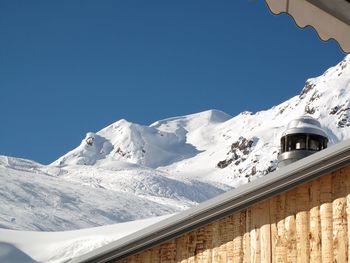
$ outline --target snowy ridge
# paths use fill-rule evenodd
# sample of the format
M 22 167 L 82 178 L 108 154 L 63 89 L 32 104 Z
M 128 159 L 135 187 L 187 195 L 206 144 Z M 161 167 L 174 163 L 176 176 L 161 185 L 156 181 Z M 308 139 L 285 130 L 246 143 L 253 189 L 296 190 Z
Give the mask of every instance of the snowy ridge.
M 244 112 L 234 117 L 217 110 L 209 110 L 204 112 L 161 120 L 147 126 L 120 120 L 97 132 L 89 132 L 77 147 L 49 165 L 45 166 L 31 161 L 7 157 L 0 157 L 0 177 L 3 183 L 0 187 L 1 209 L 0 224 L 3 228 L 33 230 L 62 230 L 82 228 L 156 216 L 180 211 L 275 170 L 280 137 L 286 126 L 292 119 L 307 114 L 319 120 L 322 126 L 327 132 L 331 145 L 350 137 L 350 55 L 341 62 L 328 70 L 321 76 L 307 80 L 300 94 L 268 110 L 255 113 Z
M 52 164 L 60 166 L 68 164 L 74 164 L 93 165 L 102 160 L 99 164 L 109 160 L 123 160 L 128 162 L 146 166 L 152 168 L 163 166 L 195 156 L 199 152 L 194 145 L 187 142 L 187 133 L 209 125 L 226 121 L 231 117 L 225 113 L 215 110 L 210 110 L 201 113 L 178 117 L 156 122 L 149 126 L 144 126 L 132 123 L 125 120 L 118 121 L 108 126 L 95 134 L 91 132 L 87 133 L 86 138 L 81 142 L 80 146 L 57 160 Z

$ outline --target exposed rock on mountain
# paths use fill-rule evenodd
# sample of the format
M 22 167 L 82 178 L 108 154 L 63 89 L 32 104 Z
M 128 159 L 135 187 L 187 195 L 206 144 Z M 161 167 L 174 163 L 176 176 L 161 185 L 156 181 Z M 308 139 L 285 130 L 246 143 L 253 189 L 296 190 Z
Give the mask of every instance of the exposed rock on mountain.
M 350 56 L 347 56 L 342 62 L 326 71 L 322 76 L 307 80 L 300 94 L 268 110 L 255 113 L 245 112 L 233 117 L 221 111 L 214 110 L 162 120 L 146 126 L 120 120 L 97 132 L 89 132 L 82 140 L 79 146 L 66 154 L 50 165 L 46 166 L 31 161 L 6 157 L 0 157 L 0 176 L 3 183 L 0 189 L 1 206 L 0 225 L 7 228 L 38 230 L 60 230 L 94 226 L 176 212 L 197 204 L 228 190 L 276 170 L 280 137 L 286 126 L 291 120 L 305 114 L 309 114 L 320 121 L 322 127 L 328 134 L 330 144 L 334 144 L 350 137 Z

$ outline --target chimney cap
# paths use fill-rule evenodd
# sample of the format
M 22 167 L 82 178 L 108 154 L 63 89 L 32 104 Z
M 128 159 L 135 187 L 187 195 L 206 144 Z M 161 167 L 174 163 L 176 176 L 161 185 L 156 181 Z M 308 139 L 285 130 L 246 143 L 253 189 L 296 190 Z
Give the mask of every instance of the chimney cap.
M 293 134 L 312 134 L 319 135 L 323 137 L 327 138 L 327 136 L 326 132 L 322 129 L 320 124 L 317 120 L 310 116 L 306 115 L 305 115 L 298 118 L 294 119 L 287 125 L 287 129 L 283 132 L 282 137 Z

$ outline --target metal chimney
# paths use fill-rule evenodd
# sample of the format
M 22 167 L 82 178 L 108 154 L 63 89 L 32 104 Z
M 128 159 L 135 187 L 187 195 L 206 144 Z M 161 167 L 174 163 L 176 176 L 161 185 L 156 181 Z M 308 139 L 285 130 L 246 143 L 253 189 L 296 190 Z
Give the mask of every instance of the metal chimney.
M 325 131 L 321 127 L 320 123 L 315 119 L 310 116 L 303 116 L 293 120 L 288 124 L 286 131 L 283 132 L 281 139 L 281 144 L 280 153 L 278 157 L 278 167 L 283 167 L 287 165 L 303 158 L 323 149 L 327 148 L 328 139 Z

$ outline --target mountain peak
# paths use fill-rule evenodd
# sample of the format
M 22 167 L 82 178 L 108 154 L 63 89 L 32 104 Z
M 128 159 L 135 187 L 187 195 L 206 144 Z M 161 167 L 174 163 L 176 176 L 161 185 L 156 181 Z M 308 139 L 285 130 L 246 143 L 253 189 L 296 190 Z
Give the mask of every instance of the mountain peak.
M 53 164 L 58 165 L 67 165 L 71 164 L 103 166 L 107 163 L 120 161 L 148 167 L 153 169 L 162 167 L 177 166 L 185 160 L 189 163 L 199 163 L 207 157 L 205 166 L 208 172 L 222 159 L 221 155 L 231 156 L 229 149 L 231 144 L 243 137 L 244 141 L 254 141 L 251 152 L 239 165 L 230 164 L 231 174 L 251 174 L 245 170 L 257 156 L 270 156 L 257 161 L 257 164 L 274 162 L 277 156 L 279 136 L 286 125 L 293 119 L 305 115 L 309 115 L 319 120 L 329 134 L 331 144 L 348 137 L 348 127 L 350 127 L 350 96 L 350 55 L 337 65 L 329 69 L 321 76 L 307 80 L 299 96 L 295 97 L 268 110 L 253 114 L 249 112 L 243 112 L 234 118 L 220 110 L 212 109 L 197 113 L 160 120 L 148 126 L 133 123 L 123 119 L 119 120 L 96 133 L 88 133 L 86 137 L 77 148 L 67 154 Z M 263 173 L 263 166 L 254 168 L 257 174 Z
M 245 112 L 233 117 L 219 110 L 209 110 L 193 114 L 160 120 L 148 126 L 138 124 L 122 119 L 97 132 L 88 132 L 77 147 L 48 166 L 11 158 L 0 157 L 0 175 L 6 186 L 3 190 L 4 196 L 8 196 L 8 184 L 12 185 L 13 193 L 21 195 L 16 202 L 16 219 L 12 216 L 14 211 L 10 206 L 2 205 L 2 211 L 6 215 L 1 224 L 7 226 L 17 225 L 16 220 L 25 226 L 29 222 L 42 222 L 40 226 L 50 230 L 57 227 L 70 228 L 73 224 L 61 226 L 67 216 L 74 219 L 73 227 L 135 219 L 144 216 L 157 215 L 184 209 L 275 170 L 281 136 L 290 122 L 304 115 L 308 115 L 318 120 L 329 138 L 329 145 L 350 138 L 350 55 L 341 62 L 328 70 L 321 76 L 307 80 L 300 94 L 270 109 L 255 113 Z M 40 215 L 27 219 L 28 209 L 33 215 L 30 203 L 23 203 L 23 200 L 39 200 L 35 202 L 53 207 L 54 216 L 48 218 L 46 211 L 35 211 Z M 33 189 L 39 189 L 39 197 L 32 197 Z M 6 202 L 14 202 L 11 195 Z M 48 200 L 53 203 L 47 203 L 47 196 L 53 197 Z M 51 189 L 48 193 L 45 188 Z

